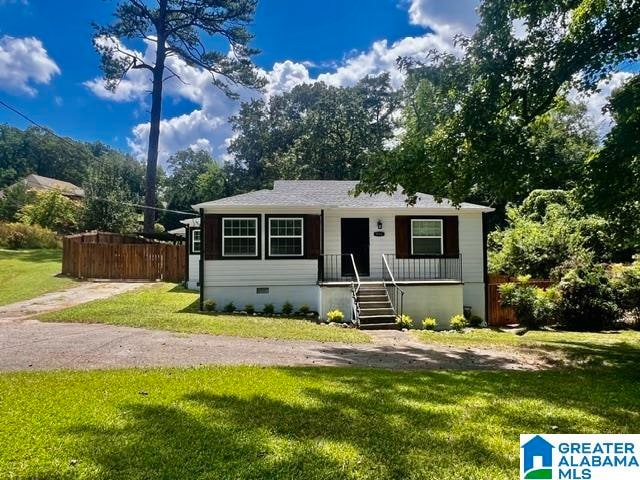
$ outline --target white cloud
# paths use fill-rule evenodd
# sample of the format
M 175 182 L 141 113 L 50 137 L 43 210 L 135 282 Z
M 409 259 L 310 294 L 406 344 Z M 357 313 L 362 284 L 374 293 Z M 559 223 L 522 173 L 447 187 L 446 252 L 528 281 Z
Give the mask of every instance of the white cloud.
M 585 103 L 587 107 L 587 113 L 591 120 L 597 128 L 601 139 L 608 133 L 613 124 L 613 120 L 608 112 L 604 112 L 603 109 L 607 104 L 611 93 L 617 88 L 621 86 L 634 76 L 634 73 L 622 71 L 613 73 L 610 77 L 599 82 L 596 91 L 590 94 L 579 93 L 575 90 L 569 91 L 569 98 L 573 100 Z
M 60 68 L 49 56 L 41 41 L 35 37 L 17 38 L 6 35 L 0 38 L 0 89 L 10 93 L 23 94 L 34 96 L 38 93 L 34 84 L 49 84 L 53 76 L 61 73 Z
M 297 62 L 289 60 L 275 63 L 270 71 L 260 70 L 267 83 L 263 93 L 242 89 L 240 93 L 242 101 L 263 96 L 267 98 L 290 90 L 297 85 L 322 81 L 334 86 L 351 86 L 366 76 L 389 72 L 393 88 L 399 88 L 405 79 L 397 67 L 397 58 L 402 57 L 423 58 L 432 49 L 454 53 L 461 52 L 454 45 L 453 38 L 458 33 L 468 34 L 473 30 L 476 20 L 475 11 L 476 1 L 463 0 L 464 6 L 452 1 L 446 9 L 439 1 L 412 0 L 409 12 L 412 23 L 430 27 L 430 32 L 420 36 L 407 37 L 392 43 L 385 40 L 375 41 L 367 51 L 351 53 L 338 64 L 322 64 L 323 69 L 329 67 L 331 71 L 312 77 L 308 69 L 319 66 L 311 61 Z M 198 106 L 192 112 L 162 121 L 160 143 L 160 162 L 164 162 L 174 152 L 189 146 L 209 151 L 217 158 L 228 159 L 226 151 L 233 134 L 227 119 L 238 111 L 240 102 L 230 100 L 212 84 L 210 74 L 202 70 L 189 66 L 174 57 L 169 57 L 167 66 L 180 75 L 184 83 L 174 78 L 166 82 L 164 88 L 165 98 L 186 99 Z M 100 77 L 89 81 L 84 84 L 99 97 L 115 101 L 147 101 L 150 85 L 149 73 L 145 70 L 133 70 L 122 81 L 115 93 L 107 92 Z M 149 129 L 148 122 L 135 126 L 129 144 L 133 152 L 142 159 L 146 157 L 147 136 Z M 152 63 L 155 45 L 149 41 L 144 52 L 128 51 Z
M 455 0 L 451 1 L 435 0 L 410 0 L 409 7 L 409 17 L 412 24 L 430 28 L 445 38 L 451 39 L 458 33 L 469 35 L 474 31 L 478 21 L 478 17 L 476 13 L 476 9 L 479 3 L 479 0 Z

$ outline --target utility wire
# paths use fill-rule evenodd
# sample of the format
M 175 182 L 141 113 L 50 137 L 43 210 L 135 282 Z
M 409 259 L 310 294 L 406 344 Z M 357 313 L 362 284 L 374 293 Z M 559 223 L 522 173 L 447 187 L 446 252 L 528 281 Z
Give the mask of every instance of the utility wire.
M 59 135 L 49 128 L 37 123 L 25 114 L 19 111 L 19 110 L 0 99 L 0 105 L 3 106 L 14 113 L 18 115 L 30 123 L 48 133 L 70 145 L 76 148 L 80 148 L 77 144 L 66 138 Z M 193 216 L 197 216 L 196 212 L 186 212 L 182 211 L 149 206 L 145 205 L 111 200 L 97 197 L 90 197 L 93 199 L 100 201 L 139 208 L 154 210 Z M 55 187 L 43 186 L 54 191 Z

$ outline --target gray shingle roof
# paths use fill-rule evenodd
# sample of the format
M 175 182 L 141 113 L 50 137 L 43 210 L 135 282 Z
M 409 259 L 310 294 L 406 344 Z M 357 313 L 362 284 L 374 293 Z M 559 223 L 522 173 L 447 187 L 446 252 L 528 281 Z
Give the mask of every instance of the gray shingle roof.
M 325 208 L 402 208 L 407 206 L 406 197 L 399 188 L 393 195 L 381 193 L 372 195 L 362 194 L 356 197 L 352 193 L 358 181 L 310 180 L 281 180 L 274 182 L 274 189 L 264 189 L 194 205 L 193 209 L 229 206 L 302 206 Z M 433 196 L 420 193 L 415 204 L 416 208 L 441 209 L 449 209 L 454 208 L 452 203 L 446 199 L 438 203 Z M 462 203 L 459 208 L 467 210 L 492 211 L 490 207 L 468 203 Z

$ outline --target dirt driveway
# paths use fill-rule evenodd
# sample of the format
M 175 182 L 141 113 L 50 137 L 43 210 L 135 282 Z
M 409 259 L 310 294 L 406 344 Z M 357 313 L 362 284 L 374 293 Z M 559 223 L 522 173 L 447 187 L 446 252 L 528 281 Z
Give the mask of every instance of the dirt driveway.
M 35 298 L 12 304 L 0 306 L 0 324 L 31 317 L 40 314 L 65 308 L 95 300 L 106 298 L 152 284 L 143 282 L 82 282 L 75 287 L 60 291 L 45 294 Z
M 90 369 L 161 366 L 195 366 L 209 364 L 240 364 L 292 366 L 297 365 L 352 366 L 394 369 L 484 369 L 523 370 L 538 369 L 544 366 L 537 357 L 519 355 L 500 351 L 452 348 L 415 342 L 409 334 L 401 332 L 372 332 L 373 340 L 372 344 L 353 344 L 244 338 L 208 335 L 191 335 L 99 324 L 47 323 L 29 320 L 0 323 L 0 371 L 67 369 Z

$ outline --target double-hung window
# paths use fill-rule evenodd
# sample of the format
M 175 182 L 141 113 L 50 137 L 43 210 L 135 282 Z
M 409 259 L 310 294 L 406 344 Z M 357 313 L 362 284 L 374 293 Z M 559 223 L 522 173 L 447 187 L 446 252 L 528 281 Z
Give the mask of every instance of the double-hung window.
M 303 256 L 303 218 L 284 217 L 280 218 L 271 216 L 268 220 L 269 242 L 269 256 L 280 257 L 278 256 L 289 257 Z
M 258 218 L 243 217 L 223 218 L 222 253 L 223 257 L 256 257 L 258 254 Z
M 412 255 L 438 256 L 443 254 L 443 223 L 441 219 L 411 219 L 411 251 Z
M 194 254 L 199 254 L 201 250 L 201 231 L 198 227 L 198 229 L 191 229 L 191 253 Z

